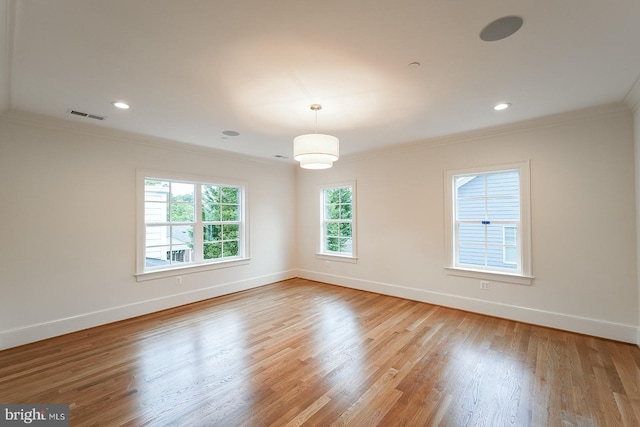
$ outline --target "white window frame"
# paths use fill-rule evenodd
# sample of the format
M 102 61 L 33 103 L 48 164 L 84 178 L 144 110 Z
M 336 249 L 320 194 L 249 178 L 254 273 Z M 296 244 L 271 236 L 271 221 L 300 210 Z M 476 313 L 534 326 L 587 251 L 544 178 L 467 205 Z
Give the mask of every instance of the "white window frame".
M 445 249 L 446 274 L 484 280 L 489 280 L 526 285 L 531 285 L 533 281 L 532 268 L 530 196 L 530 161 L 524 161 L 513 163 L 444 171 Z M 455 189 L 453 181 L 455 176 L 492 173 L 517 169 L 519 173 L 520 195 L 520 223 L 518 228 L 519 236 L 518 242 L 520 246 L 521 268 L 520 272 L 512 272 L 489 268 L 485 269 L 463 267 L 456 265 L 456 232 L 455 227 L 456 222 L 454 217 Z
M 319 236 L 318 251 L 315 258 L 322 260 L 352 263 L 357 263 L 357 215 L 356 202 L 357 198 L 356 191 L 356 181 L 349 181 L 333 184 L 320 186 L 318 191 L 319 195 Z M 351 255 L 326 251 L 325 219 L 325 197 L 324 199 L 325 190 L 346 187 L 351 188 L 351 209 L 352 215 L 351 219 L 352 235 L 352 250 Z
M 137 199 L 136 208 L 137 227 L 136 238 L 136 272 L 135 276 L 137 281 L 144 281 L 190 273 L 248 264 L 250 260 L 249 252 L 248 193 L 248 184 L 244 181 L 225 178 L 191 175 L 165 171 L 143 170 L 136 170 L 136 195 Z M 148 179 L 195 184 L 195 200 L 194 245 L 195 252 L 193 261 L 188 263 L 152 268 L 146 267 L 145 182 Z M 231 186 L 240 188 L 239 237 L 239 256 L 208 260 L 203 259 L 203 234 L 202 230 L 205 222 L 201 216 L 201 185 Z

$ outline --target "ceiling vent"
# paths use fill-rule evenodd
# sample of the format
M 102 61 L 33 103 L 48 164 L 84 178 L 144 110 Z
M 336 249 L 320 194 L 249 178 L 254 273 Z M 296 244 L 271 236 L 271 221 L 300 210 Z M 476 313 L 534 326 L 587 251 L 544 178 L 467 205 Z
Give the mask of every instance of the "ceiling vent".
M 74 115 L 93 119 L 98 120 L 104 120 L 108 117 L 99 115 L 87 113 L 75 110 L 68 110 L 68 113 Z

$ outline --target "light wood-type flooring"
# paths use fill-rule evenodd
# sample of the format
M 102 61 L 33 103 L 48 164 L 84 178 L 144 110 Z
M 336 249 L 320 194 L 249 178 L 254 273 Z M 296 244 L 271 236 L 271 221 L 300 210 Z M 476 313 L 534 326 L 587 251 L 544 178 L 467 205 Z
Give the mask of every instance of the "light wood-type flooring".
M 307 425 L 396 426 L 640 426 L 640 349 L 635 346 L 436 306 L 299 279 L 291 280 L 43 341 L 0 352 L 0 403 L 70 403 L 71 426 L 288 426 Z

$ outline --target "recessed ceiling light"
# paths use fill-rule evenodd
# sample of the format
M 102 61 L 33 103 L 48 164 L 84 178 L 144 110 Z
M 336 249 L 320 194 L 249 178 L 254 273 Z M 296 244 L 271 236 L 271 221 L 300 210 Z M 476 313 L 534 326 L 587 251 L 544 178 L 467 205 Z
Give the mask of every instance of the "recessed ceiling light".
M 523 18 L 516 16 L 506 16 L 493 21 L 483 28 L 479 35 L 481 39 L 488 42 L 502 40 L 512 35 L 520 29 L 523 24 Z
M 408 67 L 413 68 L 417 68 L 421 66 L 420 62 L 415 61 L 410 63 L 409 62 Z
M 129 109 L 130 107 L 128 104 L 122 101 L 115 101 L 111 104 L 120 109 Z
M 238 136 L 240 135 L 239 132 L 231 130 L 226 130 L 222 132 L 223 135 L 230 136 Z
M 494 110 L 499 111 L 504 110 L 510 107 L 512 105 L 509 103 L 499 103 L 494 106 Z

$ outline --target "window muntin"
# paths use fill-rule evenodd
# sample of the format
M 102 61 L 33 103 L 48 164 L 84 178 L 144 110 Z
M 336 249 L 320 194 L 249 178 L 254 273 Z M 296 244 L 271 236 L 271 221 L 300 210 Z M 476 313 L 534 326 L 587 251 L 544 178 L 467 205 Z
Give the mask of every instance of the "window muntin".
M 355 236 L 355 225 L 353 220 L 354 214 L 354 185 L 338 185 L 340 186 L 325 187 L 321 189 L 322 220 L 321 243 L 320 254 L 351 257 L 355 256 L 354 244 Z
M 245 189 L 243 185 L 236 185 L 205 183 L 194 180 L 169 179 L 161 175 L 145 175 L 140 177 L 143 181 L 144 192 L 143 223 L 141 241 L 142 261 L 138 263 L 138 272 L 143 273 L 167 270 L 183 266 L 207 264 L 241 259 L 245 257 L 245 237 L 244 205 Z

